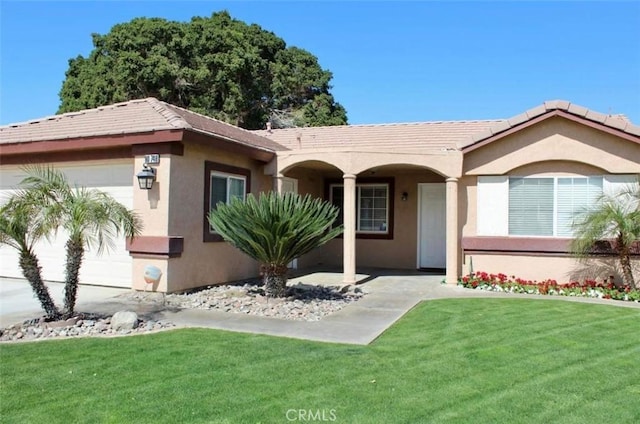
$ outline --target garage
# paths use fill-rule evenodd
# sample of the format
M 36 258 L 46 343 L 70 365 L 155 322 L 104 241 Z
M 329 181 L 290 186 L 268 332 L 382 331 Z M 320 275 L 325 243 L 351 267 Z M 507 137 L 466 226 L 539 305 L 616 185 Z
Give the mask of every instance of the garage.
M 98 161 L 70 162 L 58 164 L 54 166 L 66 175 L 71 185 L 99 189 L 109 194 L 129 209 L 133 207 L 133 181 L 134 170 L 133 159 L 116 159 L 118 160 Z M 126 249 L 124 237 L 120 237 L 112 250 L 106 251 L 100 256 L 94 251 L 86 251 L 80 274 L 81 284 L 131 288 L 132 259 Z M 44 281 L 64 282 L 65 245 L 67 238 L 64 232 L 59 232 L 53 240 L 40 242 L 34 247 L 39 260 Z M 0 170 L 0 202 L 4 203 L 23 178 L 25 174 L 19 166 L 4 166 Z M 0 276 L 4 277 L 23 278 L 18 262 L 18 254 L 14 249 L 3 245 L 0 249 Z

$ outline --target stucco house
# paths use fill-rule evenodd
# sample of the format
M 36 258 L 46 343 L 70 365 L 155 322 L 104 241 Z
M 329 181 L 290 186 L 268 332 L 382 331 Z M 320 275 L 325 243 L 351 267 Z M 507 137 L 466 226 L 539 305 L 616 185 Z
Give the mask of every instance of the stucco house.
M 269 190 L 292 191 L 324 198 L 342 208 L 339 219 L 345 227 L 344 235 L 296 261 L 297 268 L 342 266 L 344 282 L 354 282 L 357 267 L 440 270 L 450 284 L 472 269 L 536 279 L 549 278 L 565 281 L 581 276 L 581 266 L 569 253 L 571 215 L 603 193 L 611 193 L 637 180 L 640 173 L 640 128 L 622 116 L 602 114 L 565 101 L 550 101 L 509 119 L 474 121 L 432 122 L 247 131 L 151 98 L 147 98 L 0 127 L 0 195 L 10 193 L 22 178 L 24 164 L 48 163 L 64 171 L 75 184 L 103 189 L 140 214 L 144 224 L 143 234 L 130 243 L 121 240 L 116 250 L 107 256 L 88 255 L 80 275 L 83 283 L 147 289 L 143 271 L 149 264 L 158 267 L 164 274 L 154 290 L 169 292 L 256 276 L 259 265 L 227 244 L 209 227 L 205 215 L 216 202 Z M 63 280 L 64 234 L 37 247 L 45 278 L 51 280 Z M 3 246 L 0 250 L 0 276 L 20 277 L 15 252 Z M 147 166 L 155 170 L 155 182 L 150 190 L 139 189 L 136 177 L 146 162 L 160 160 Z

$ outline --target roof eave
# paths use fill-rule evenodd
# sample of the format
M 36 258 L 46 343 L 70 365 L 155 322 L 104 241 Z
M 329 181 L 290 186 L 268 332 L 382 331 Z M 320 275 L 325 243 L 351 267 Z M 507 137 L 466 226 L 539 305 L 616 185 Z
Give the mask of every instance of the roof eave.
M 151 144 L 181 141 L 183 137 L 183 129 L 170 129 L 166 130 L 161 130 L 145 132 L 111 134 L 86 137 L 78 137 L 31 141 L 27 141 L 12 143 L 0 144 L 0 156 L 18 154 L 24 154 L 50 152 L 58 152 L 78 150 L 87 150 L 115 148 L 140 144 Z
M 533 118 L 513 126 L 503 131 L 481 138 L 466 146 L 458 146 L 464 154 L 471 152 L 486 145 L 544 121 L 553 117 L 561 117 L 587 126 L 618 137 L 640 144 L 640 137 L 623 130 L 617 129 L 612 127 L 566 111 L 558 109 L 554 109 L 546 112 Z
M 224 136 L 192 128 L 185 130 L 184 142 L 194 142 L 203 145 L 215 147 L 234 153 L 244 154 L 253 159 L 266 163 L 272 160 L 277 154 L 274 150 L 253 145 Z

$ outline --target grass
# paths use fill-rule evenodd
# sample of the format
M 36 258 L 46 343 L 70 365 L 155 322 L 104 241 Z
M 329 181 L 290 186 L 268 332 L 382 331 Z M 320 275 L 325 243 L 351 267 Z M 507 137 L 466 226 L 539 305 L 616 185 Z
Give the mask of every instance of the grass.
M 349 346 L 199 329 L 170 331 L 151 335 L 108 339 L 83 339 L 0 345 L 0 423 L 255 423 L 319 422 L 356 423 L 640 423 L 640 310 L 551 300 L 505 299 L 454 299 L 424 302 L 370 346 Z

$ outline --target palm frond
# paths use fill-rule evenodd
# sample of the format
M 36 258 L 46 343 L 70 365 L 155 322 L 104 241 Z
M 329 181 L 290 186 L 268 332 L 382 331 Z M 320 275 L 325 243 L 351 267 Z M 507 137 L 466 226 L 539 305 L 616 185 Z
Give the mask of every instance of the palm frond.
M 285 266 L 294 259 L 305 254 L 331 240 L 342 232 L 342 227 L 331 227 L 338 214 L 338 208 L 320 199 L 312 198 L 309 194 L 303 197 L 293 193 L 279 194 L 271 192 L 267 194 L 262 193 L 258 198 L 251 194 L 245 200 L 235 199 L 229 204 L 220 203 L 208 216 L 211 226 L 228 242 L 246 254 L 262 263 L 277 266 Z

